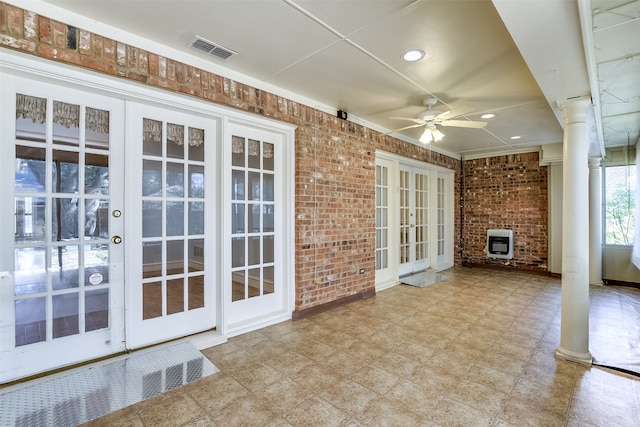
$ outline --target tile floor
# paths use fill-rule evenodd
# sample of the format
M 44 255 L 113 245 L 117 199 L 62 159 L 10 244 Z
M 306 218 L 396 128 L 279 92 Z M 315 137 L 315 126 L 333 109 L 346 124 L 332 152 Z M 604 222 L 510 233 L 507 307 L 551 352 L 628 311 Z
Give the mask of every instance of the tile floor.
M 557 359 L 554 354 L 559 342 L 561 281 L 544 276 L 481 269 L 457 268 L 446 271 L 448 279 L 424 288 L 401 285 L 378 293 L 375 298 L 360 301 L 297 322 L 286 322 L 230 339 L 228 343 L 202 351 L 222 372 L 90 422 L 90 426 L 472 426 L 640 426 L 640 378 L 616 371 Z M 626 359 L 634 340 L 621 326 L 631 313 L 623 307 L 626 297 L 640 304 L 640 290 L 631 288 L 591 287 L 591 351 L 596 359 Z

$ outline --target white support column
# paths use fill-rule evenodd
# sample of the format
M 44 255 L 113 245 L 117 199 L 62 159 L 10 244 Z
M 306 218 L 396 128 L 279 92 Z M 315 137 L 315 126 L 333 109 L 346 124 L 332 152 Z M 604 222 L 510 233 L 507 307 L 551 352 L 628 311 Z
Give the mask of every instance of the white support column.
M 561 328 L 560 345 L 556 353 L 558 357 L 580 362 L 591 363 L 592 357 L 589 351 L 589 206 L 588 151 L 589 145 L 586 122 L 588 100 L 583 98 L 561 104 L 565 123 L 563 145 L 563 222 Z
M 590 241 L 589 262 L 589 283 L 592 285 L 603 285 L 602 276 L 602 179 L 600 163 L 601 158 L 589 158 L 589 237 Z

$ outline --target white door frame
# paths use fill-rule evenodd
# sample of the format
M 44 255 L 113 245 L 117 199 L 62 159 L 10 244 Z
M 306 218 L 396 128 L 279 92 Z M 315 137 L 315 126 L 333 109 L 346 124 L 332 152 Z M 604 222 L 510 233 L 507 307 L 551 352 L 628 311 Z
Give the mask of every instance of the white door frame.
M 286 320 L 291 319 L 295 303 L 295 263 L 293 242 L 295 229 L 294 198 L 295 175 L 293 141 L 294 143 L 294 128 L 285 126 L 275 127 L 273 123 L 229 117 L 225 121 L 223 141 L 223 177 L 222 203 L 223 229 L 221 234 L 223 253 L 223 280 L 223 305 L 225 312 L 227 335 L 234 336 Z M 232 274 L 231 219 L 232 159 L 232 138 L 235 135 L 274 144 L 275 160 L 274 180 L 275 205 L 274 251 L 275 293 L 240 301 L 233 302 L 231 291 Z

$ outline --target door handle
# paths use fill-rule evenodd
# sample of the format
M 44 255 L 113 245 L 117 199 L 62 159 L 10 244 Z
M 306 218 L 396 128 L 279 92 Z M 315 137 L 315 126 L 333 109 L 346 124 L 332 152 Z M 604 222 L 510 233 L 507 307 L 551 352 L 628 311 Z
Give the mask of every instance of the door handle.
M 111 240 L 113 244 L 119 244 L 123 241 L 122 240 L 121 236 L 116 235 L 114 236 L 113 236 Z

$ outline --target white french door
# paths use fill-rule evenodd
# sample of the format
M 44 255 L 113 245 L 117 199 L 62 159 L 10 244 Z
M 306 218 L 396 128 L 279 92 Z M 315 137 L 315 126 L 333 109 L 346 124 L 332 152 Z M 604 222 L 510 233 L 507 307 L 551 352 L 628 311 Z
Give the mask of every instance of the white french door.
M 128 348 L 135 348 L 215 328 L 216 244 L 216 145 L 217 121 L 210 117 L 202 117 L 189 112 L 129 102 L 127 106 L 128 133 L 127 168 L 127 205 L 129 213 L 127 225 L 127 254 L 126 339 Z
M 121 237 L 124 229 L 123 122 L 123 101 L 5 74 L 3 80 L 1 97 L 0 186 L 3 202 L 0 207 L 0 304 L 0 383 L 48 370 L 124 350 L 123 318 L 124 248 Z
M 453 245 L 454 217 L 454 171 L 384 152 L 376 152 L 376 290 L 380 291 L 399 283 L 400 277 L 431 268 L 439 271 L 452 267 L 454 262 Z
M 430 188 L 429 171 L 401 164 L 399 168 L 399 261 L 399 275 L 402 276 L 430 268 L 429 250 L 430 246 Z

